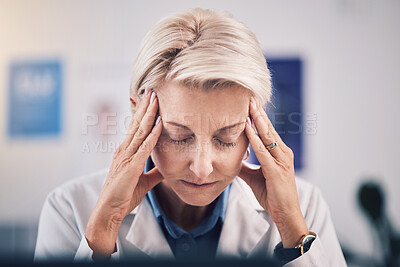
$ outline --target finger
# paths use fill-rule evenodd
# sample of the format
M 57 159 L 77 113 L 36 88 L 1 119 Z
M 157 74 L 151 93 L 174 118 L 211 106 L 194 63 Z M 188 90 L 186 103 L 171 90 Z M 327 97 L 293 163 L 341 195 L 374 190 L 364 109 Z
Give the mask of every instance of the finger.
M 130 155 L 134 154 L 142 143 L 146 138 L 149 134 L 152 128 L 153 128 L 154 122 L 158 112 L 158 100 L 154 93 L 154 97 L 147 110 L 143 118 L 140 123 L 139 127 L 136 132 L 131 142 L 128 146 L 127 149 L 127 153 Z
M 141 144 L 137 150 L 133 157 L 132 163 L 136 166 L 140 166 L 141 169 L 144 169 L 145 164 L 148 158 L 156 145 L 162 130 L 162 121 L 161 116 L 158 116 L 155 126 L 153 128 L 150 133 L 146 138 Z
M 283 159 L 287 157 L 282 149 L 283 145 L 282 141 L 279 136 L 277 138 L 273 133 L 274 129 L 271 123 L 268 124 L 269 120 L 264 110 L 256 105 L 253 97 L 250 104 L 250 114 L 252 118 L 259 135 L 264 145 L 268 145 L 276 141 L 278 142 L 278 146 L 271 150 L 269 150 L 270 154 L 274 156 L 277 159 Z
M 259 162 L 262 167 L 271 168 L 275 167 L 274 166 L 274 159 L 273 157 L 265 147 L 263 142 L 251 126 L 250 121 L 249 117 L 245 125 L 245 132 L 247 136 L 255 154 Z
M 283 141 L 279 135 L 276 130 L 273 126 L 268 116 L 265 111 L 261 106 L 261 109 L 258 100 L 255 100 L 256 104 L 256 106 L 260 108 L 261 113 L 265 115 L 263 117 L 269 126 L 269 129 L 271 129 L 273 135 L 278 142 L 280 146 L 280 148 L 285 152 L 289 152 L 287 151 L 291 149 L 283 142 Z
M 128 131 L 124 140 L 121 144 L 122 148 L 127 148 L 131 142 L 133 138 L 134 135 L 139 127 L 143 117 L 146 112 L 148 107 L 150 103 L 151 93 L 152 92 L 150 89 L 146 89 L 146 92 L 144 97 L 140 103 L 138 108 L 135 113 L 132 117 L 128 130 Z

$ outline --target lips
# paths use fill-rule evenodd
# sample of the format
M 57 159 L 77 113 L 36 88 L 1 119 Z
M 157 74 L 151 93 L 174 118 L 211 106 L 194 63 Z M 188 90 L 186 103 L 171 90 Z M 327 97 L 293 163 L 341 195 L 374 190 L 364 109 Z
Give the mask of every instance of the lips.
M 200 184 L 186 181 L 185 182 L 199 186 L 204 185 L 215 183 L 215 182 L 208 183 L 204 183 Z
M 205 183 L 200 184 L 194 183 L 192 183 L 187 181 L 181 180 L 181 182 L 187 186 L 195 188 L 207 188 L 212 186 L 217 182 Z

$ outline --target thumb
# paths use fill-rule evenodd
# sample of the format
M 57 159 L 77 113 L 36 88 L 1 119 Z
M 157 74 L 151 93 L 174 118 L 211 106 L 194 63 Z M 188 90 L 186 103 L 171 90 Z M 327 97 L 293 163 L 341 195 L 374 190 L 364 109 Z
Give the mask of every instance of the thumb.
M 149 191 L 164 179 L 164 178 L 159 171 L 157 167 L 154 167 L 154 168 L 147 172 L 142 174 L 139 180 L 137 187 L 141 187 L 144 191 L 146 193 Z
M 252 180 L 256 177 L 259 170 L 260 169 L 254 169 L 247 165 L 247 163 L 243 162 L 242 161 L 241 169 L 239 175 L 239 177 L 243 179 L 244 181 L 250 185 Z
M 239 177 L 241 178 L 248 184 L 255 194 L 258 194 L 260 190 L 264 187 L 265 180 L 263 177 L 262 172 L 260 167 L 256 169 L 245 162 L 242 162 L 241 171 L 240 169 Z

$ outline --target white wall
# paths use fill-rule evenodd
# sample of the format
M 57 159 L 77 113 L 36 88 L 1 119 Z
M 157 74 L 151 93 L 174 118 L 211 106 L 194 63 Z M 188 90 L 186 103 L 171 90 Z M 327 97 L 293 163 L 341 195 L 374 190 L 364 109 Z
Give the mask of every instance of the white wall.
M 106 141 L 93 130 L 89 135 L 82 135 L 82 115 L 99 109 L 99 103 L 106 102 L 120 114 L 128 111 L 128 89 L 132 64 L 142 38 L 152 25 L 167 14 L 195 6 L 228 10 L 238 19 L 246 23 L 257 36 L 267 56 L 300 56 L 305 61 L 304 112 L 317 113 L 317 134 L 305 136 L 305 170 L 297 174 L 319 186 L 331 208 L 332 216 L 342 243 L 361 253 L 372 253 L 373 249 L 368 225 L 356 206 L 355 195 L 358 186 L 364 175 L 376 175 L 383 184 L 387 193 L 388 212 L 400 230 L 399 196 L 397 192 L 400 187 L 398 156 L 400 150 L 398 108 L 400 76 L 400 30 L 400 1 L 344 0 L 316 1 L 202 1 L 200 5 L 195 1 L 27 1 L 0 1 L 0 223 L 36 222 L 45 196 L 50 190 L 68 179 L 108 166 L 112 153 L 94 152 L 94 141 Z M 60 58 L 64 65 L 63 133 L 59 138 L 21 141 L 10 140 L 6 133 L 8 66 L 13 59 Z M 112 135 L 107 141 L 118 143 L 122 135 Z M 91 148 L 90 154 L 81 152 L 85 143 Z

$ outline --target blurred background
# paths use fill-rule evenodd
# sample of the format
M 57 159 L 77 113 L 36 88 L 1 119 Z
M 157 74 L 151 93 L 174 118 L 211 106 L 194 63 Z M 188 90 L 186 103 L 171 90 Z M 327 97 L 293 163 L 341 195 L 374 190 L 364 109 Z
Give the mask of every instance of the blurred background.
M 58 1 L 0 0 L 0 257 L 32 257 L 35 244 L 37 225 L 41 209 L 46 196 L 52 189 L 71 179 L 109 166 L 115 149 L 122 140 L 129 113 L 129 86 L 131 69 L 142 38 L 154 23 L 168 14 L 193 7 L 198 7 L 230 11 L 236 19 L 245 23 L 257 36 L 273 75 L 274 89 L 273 104 L 267 111 L 279 133 L 294 151 L 297 176 L 318 186 L 330 207 L 332 218 L 349 266 L 396 266 L 393 259 L 399 250 L 400 215 L 399 142 L 400 123 L 399 116 L 400 84 L 400 0 L 253 1 L 120 1 Z

